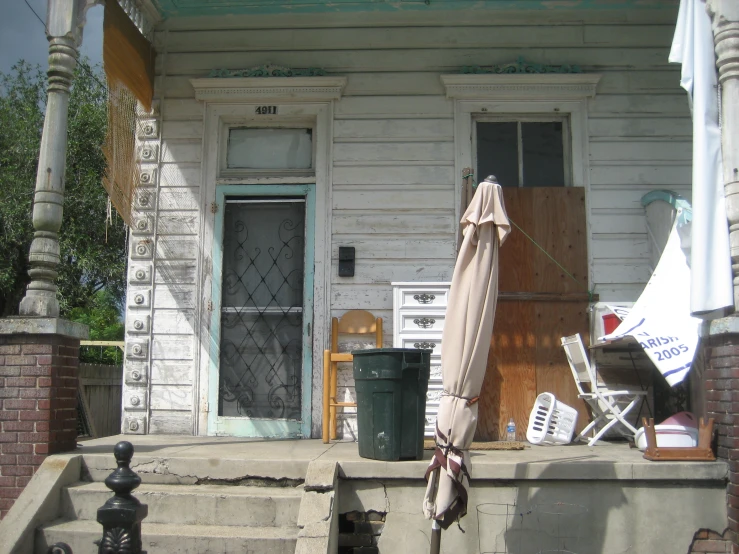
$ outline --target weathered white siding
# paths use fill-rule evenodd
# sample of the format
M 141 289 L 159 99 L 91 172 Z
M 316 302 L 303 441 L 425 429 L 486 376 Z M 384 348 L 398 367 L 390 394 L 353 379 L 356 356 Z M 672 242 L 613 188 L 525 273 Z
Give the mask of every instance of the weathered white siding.
M 193 432 L 191 408 L 197 396 L 198 341 L 209 341 L 196 331 L 211 314 L 205 309 L 211 291 L 199 288 L 205 271 L 201 264 L 199 237 L 202 205 L 200 195 L 204 106 L 195 100 L 189 79 L 206 76 L 214 68 L 241 69 L 268 63 L 290 67 L 318 67 L 349 78 L 343 97 L 335 104 L 331 208 L 331 312 L 335 317 L 352 308 L 367 309 L 384 318 L 387 344 L 392 342 L 392 281 L 443 281 L 451 279 L 454 259 L 456 192 L 461 176 L 455 175 L 453 102 L 445 98 L 439 74 L 459 72 L 462 66 L 508 63 L 522 56 L 529 62 L 575 65 L 603 76 L 589 108 L 589 159 L 588 217 L 591 234 L 591 285 L 603 300 L 634 301 L 649 276 L 646 225 L 640 197 L 648 191 L 665 187 L 689 197 L 691 129 L 686 95 L 678 88 L 679 70 L 666 62 L 676 14 L 666 10 L 605 11 L 592 12 L 529 12 L 513 16 L 495 12 L 377 15 L 275 16 L 166 21 L 154 40 L 158 51 L 156 93 L 160 103 L 159 193 L 157 201 L 151 336 L 150 432 Z M 356 277 L 337 277 L 338 246 L 356 247 Z M 314 378 L 314 435 L 320 428 L 320 364 Z M 341 395 L 351 397 L 351 380 L 343 374 Z M 327 328 L 329 321 L 314 322 Z

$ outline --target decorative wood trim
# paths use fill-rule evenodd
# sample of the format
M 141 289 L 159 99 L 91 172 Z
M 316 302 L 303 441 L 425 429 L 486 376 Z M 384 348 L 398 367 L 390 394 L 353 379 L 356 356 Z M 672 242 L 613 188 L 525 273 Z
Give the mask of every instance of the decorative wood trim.
M 117 0 L 118 3 L 141 33 L 145 37 L 149 38 L 153 28 L 163 19 L 151 0 Z
M 588 102 L 595 94 L 601 74 L 456 74 L 439 76 L 446 89 L 447 97 L 454 100 L 455 136 L 455 172 L 458 178 L 455 196 L 456 221 L 460 220 L 464 169 L 473 167 L 472 142 L 474 119 L 480 116 L 495 116 L 507 114 L 557 114 L 569 117 L 572 172 L 572 186 L 585 188 L 586 216 L 589 223 L 591 214 L 589 187 L 589 171 Z M 588 283 L 593 283 L 593 262 L 592 233 L 588 233 Z
M 475 99 L 548 100 L 582 100 L 595 95 L 597 85 L 601 77 L 599 74 L 456 74 L 454 75 L 440 75 L 441 80 L 446 89 L 446 98 L 471 100 Z
M 220 178 L 220 147 L 224 129 L 233 124 L 263 124 L 262 116 L 256 116 L 254 112 L 255 102 L 238 102 L 238 98 L 230 98 L 231 102 L 210 102 L 205 105 L 202 177 L 200 206 L 208 206 L 216 200 L 216 186 L 225 184 L 260 185 L 296 184 L 296 181 L 315 183 L 313 309 L 312 344 L 313 381 L 311 389 L 312 429 L 305 427 L 302 436 L 309 437 L 312 432 L 319 437 L 321 414 L 321 374 L 323 350 L 326 343 L 326 321 L 330 321 L 331 213 L 331 187 L 333 127 L 333 99 L 323 102 L 306 98 L 292 97 L 280 102 L 271 97 L 269 103 L 279 105 L 280 115 L 267 117 L 273 122 L 285 121 L 291 123 L 298 121 L 312 122 L 315 146 L 314 176 L 310 178 L 298 178 L 281 176 L 265 177 L 243 176 L 232 180 Z M 200 297 L 201 308 L 196 333 L 196 341 L 199 345 L 198 376 L 196 414 L 198 435 L 207 435 L 209 412 L 218 408 L 209 404 L 208 397 L 211 366 L 210 338 L 213 331 L 211 327 L 211 308 L 216 308 L 212 298 L 213 272 L 213 253 L 204 247 L 199 253 Z M 201 245 L 213 245 L 215 216 L 210 210 L 200 210 L 201 217 L 199 241 Z M 258 78 L 243 80 L 264 83 L 276 82 L 282 84 L 305 80 L 302 78 Z M 212 79 L 223 84 L 238 83 L 242 78 Z M 334 77 L 324 78 L 309 78 L 323 82 Z
M 309 77 L 326 76 L 326 70 L 319 68 L 291 68 L 269 63 L 245 69 L 236 70 L 222 69 L 213 69 L 208 76 L 210 78 L 250 78 L 257 77 L 261 78 L 274 77 Z
M 195 90 L 196 100 L 211 102 L 231 102 L 263 100 L 288 100 L 292 102 L 322 101 L 326 102 L 340 98 L 347 82 L 347 77 L 276 77 L 242 78 L 211 78 L 191 79 L 190 81 Z
M 557 65 L 552 65 L 528 62 L 520 55 L 515 62 L 485 66 L 466 66 L 462 68 L 461 73 L 466 74 L 563 74 L 582 73 L 580 66 L 567 64 Z

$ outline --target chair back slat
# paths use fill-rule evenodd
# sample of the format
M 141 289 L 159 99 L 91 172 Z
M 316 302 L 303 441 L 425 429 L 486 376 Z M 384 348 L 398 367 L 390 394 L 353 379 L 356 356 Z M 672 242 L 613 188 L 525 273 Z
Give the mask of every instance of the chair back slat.
M 576 334 L 571 336 L 561 338 L 561 342 L 566 355 L 577 387 L 580 394 L 590 393 L 595 387 L 591 368 L 580 335 Z
M 332 318 L 332 352 L 338 352 L 338 339 L 340 334 L 375 334 L 375 347 L 380 348 L 383 346 L 382 336 L 383 330 L 381 318 L 377 318 L 370 312 L 363 310 L 350 310 L 342 315 L 341 318 Z
M 342 315 L 339 321 L 339 326 L 338 330 L 340 334 L 367 334 L 374 333 L 376 329 L 376 317 L 370 312 L 363 310 L 351 310 Z

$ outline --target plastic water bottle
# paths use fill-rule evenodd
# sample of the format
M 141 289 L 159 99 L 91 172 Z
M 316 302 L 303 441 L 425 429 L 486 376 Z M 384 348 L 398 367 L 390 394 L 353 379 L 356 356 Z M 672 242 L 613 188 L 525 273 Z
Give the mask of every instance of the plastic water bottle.
M 507 441 L 516 441 L 516 425 L 514 419 L 510 417 L 506 430 L 506 437 Z

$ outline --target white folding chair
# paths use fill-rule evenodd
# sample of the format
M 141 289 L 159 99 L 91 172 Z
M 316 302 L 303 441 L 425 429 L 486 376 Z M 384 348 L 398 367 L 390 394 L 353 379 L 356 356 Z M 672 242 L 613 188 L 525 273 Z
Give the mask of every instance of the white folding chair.
M 588 440 L 588 446 L 592 446 L 612 428 L 623 435 L 633 437 L 638 430 L 624 418 L 632 409 L 641 403 L 648 392 L 640 390 L 611 390 L 605 384 L 600 384 L 588 360 L 580 334 L 560 338 L 569 363 L 578 391 L 578 396 L 587 402 L 593 412 L 593 421 L 586 426 L 575 440 L 587 439 L 586 435 L 592 430 L 596 430 L 595 435 Z

